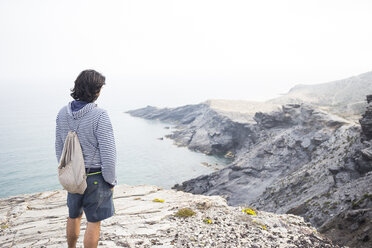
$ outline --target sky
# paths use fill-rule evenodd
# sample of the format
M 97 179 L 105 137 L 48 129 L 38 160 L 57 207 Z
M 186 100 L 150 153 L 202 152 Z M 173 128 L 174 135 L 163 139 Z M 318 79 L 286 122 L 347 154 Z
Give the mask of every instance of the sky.
M 106 84 L 100 100 L 128 109 L 145 105 L 174 106 L 200 102 L 212 98 L 235 99 L 262 101 L 284 94 L 296 84 L 316 84 L 346 78 L 372 70 L 372 1 L 354 0 L 311 0 L 263 0 L 257 1 L 213 0 L 179 1 L 175 0 L 95 1 L 66 0 L 62 1 L 44 0 L 1 0 L 0 5 L 0 79 L 3 95 L 14 95 L 19 89 L 40 88 L 47 91 L 55 91 L 66 99 L 77 75 L 84 69 L 94 69 L 106 76 Z

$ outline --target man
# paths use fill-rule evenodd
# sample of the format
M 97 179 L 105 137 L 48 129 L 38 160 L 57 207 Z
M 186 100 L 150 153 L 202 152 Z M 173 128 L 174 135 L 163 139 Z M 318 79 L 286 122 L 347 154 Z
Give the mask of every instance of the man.
M 86 70 L 81 72 L 75 81 L 74 87 L 71 91 L 71 95 L 75 100 L 70 102 L 59 111 L 56 120 L 56 136 L 55 145 L 57 160 L 60 161 L 65 139 L 69 130 L 76 130 L 82 150 L 87 174 L 87 188 L 83 194 L 76 194 L 68 193 L 67 200 L 67 204 L 69 211 L 66 230 L 68 247 L 75 247 L 80 233 L 80 224 L 83 210 L 87 219 L 87 226 L 84 237 L 84 247 L 97 247 L 100 234 L 100 223 L 101 221 L 114 215 L 113 192 L 113 188 L 117 183 L 115 171 L 116 163 L 116 150 L 112 125 L 108 115 L 106 111 L 100 108 L 94 103 L 99 96 L 103 85 L 105 85 L 105 77 L 101 74 L 93 70 Z

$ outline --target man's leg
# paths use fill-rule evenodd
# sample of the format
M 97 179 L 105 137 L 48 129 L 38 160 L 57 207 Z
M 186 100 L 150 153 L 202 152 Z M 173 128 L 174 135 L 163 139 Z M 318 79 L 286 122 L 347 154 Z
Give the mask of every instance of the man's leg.
M 95 248 L 98 246 L 98 242 L 100 237 L 100 221 L 98 222 L 87 222 L 87 226 L 84 237 L 84 247 L 87 248 Z
M 75 248 L 76 246 L 77 241 L 79 237 L 80 231 L 80 227 L 81 219 L 82 215 L 78 216 L 80 217 L 74 218 L 68 218 L 67 222 L 66 231 L 68 247 L 71 248 Z

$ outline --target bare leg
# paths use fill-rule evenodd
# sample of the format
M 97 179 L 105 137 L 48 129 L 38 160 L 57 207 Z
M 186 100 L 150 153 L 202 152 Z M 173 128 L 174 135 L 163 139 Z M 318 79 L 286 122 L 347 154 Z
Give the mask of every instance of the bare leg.
M 77 241 L 79 237 L 80 231 L 80 227 L 81 219 L 82 215 L 76 218 L 68 218 L 67 222 L 66 231 L 68 247 L 71 248 L 75 248 L 76 246 Z
M 84 237 L 84 247 L 87 248 L 95 248 L 98 246 L 98 242 L 100 237 L 100 222 L 87 222 L 87 226 Z

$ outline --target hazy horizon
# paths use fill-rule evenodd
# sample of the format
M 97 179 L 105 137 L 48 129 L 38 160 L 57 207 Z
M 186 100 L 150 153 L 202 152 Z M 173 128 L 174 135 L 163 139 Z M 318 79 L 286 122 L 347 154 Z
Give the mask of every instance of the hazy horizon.
M 127 91 L 119 83 L 135 82 L 137 86 L 142 84 L 138 78 L 131 81 L 127 79 L 112 79 L 108 78 L 100 96 L 96 102 L 100 106 L 108 109 L 126 111 L 144 107 L 148 105 L 159 107 L 176 107 L 191 104 L 197 104 L 212 99 L 239 100 L 263 102 L 280 96 L 289 92 L 289 90 L 300 84 L 295 84 L 281 92 L 275 92 L 271 91 L 265 92 L 265 88 L 254 88 L 247 92 L 241 91 L 238 85 L 235 91 L 229 90 L 224 90 L 224 86 L 216 84 L 213 88 L 211 86 L 202 84 L 196 89 L 185 84 L 178 84 L 176 88 L 172 86 L 172 81 L 162 81 L 164 87 L 158 88 L 159 84 L 151 85 L 142 85 L 147 88 L 137 87 L 133 87 Z M 73 86 L 73 80 L 68 81 L 54 80 L 51 84 L 49 80 L 31 81 L 22 81 L 12 82 L 3 89 L 0 104 L 10 109 L 19 109 L 26 104 L 31 107 L 41 106 L 43 108 L 30 110 L 33 111 L 39 111 L 45 108 L 52 108 L 57 110 L 68 102 L 73 100 L 70 94 L 70 90 Z M 310 85 L 328 83 L 328 82 L 318 82 Z M 345 78 L 341 78 L 330 81 L 330 82 L 340 80 Z M 14 101 L 16 95 L 20 101 Z
M 29 87 L 38 89 L 34 97 L 48 97 L 51 91 L 58 91 L 52 99 L 56 105 L 71 99 L 68 92 L 81 70 L 92 68 L 106 75 L 107 83 L 99 101 L 103 104 L 114 105 L 125 110 L 149 105 L 173 107 L 191 103 L 197 103 L 210 99 L 235 99 L 257 101 L 264 101 L 288 92 L 296 84 L 317 84 L 346 78 L 372 70 L 372 32 L 368 26 L 372 21 L 372 2 L 363 0 L 353 1 L 310 1 L 292 0 L 276 1 L 272 0 L 258 1 L 172 1 L 168 0 L 156 1 L 48 1 L 44 0 L 32 1 L 19 0 L 0 2 L 0 31 L 2 35 L 0 42 L 0 82 L 3 87 L 3 104 L 13 100 L 15 95 L 27 95 Z M 22 97 L 19 101 L 33 101 L 28 97 Z

